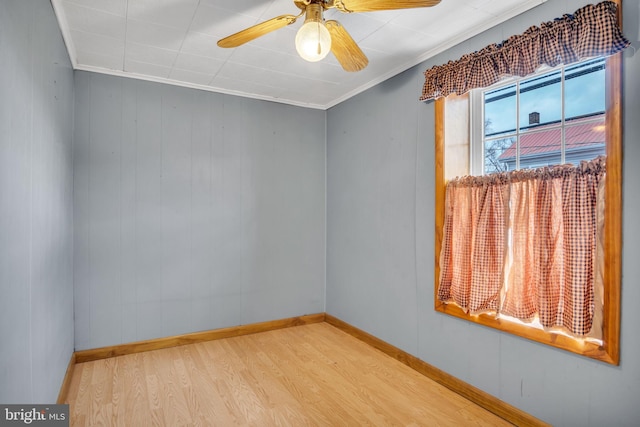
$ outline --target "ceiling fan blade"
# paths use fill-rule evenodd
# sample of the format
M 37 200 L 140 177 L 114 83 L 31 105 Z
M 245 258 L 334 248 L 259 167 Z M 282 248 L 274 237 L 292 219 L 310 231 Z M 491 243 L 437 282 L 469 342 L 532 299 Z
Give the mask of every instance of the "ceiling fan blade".
M 294 23 L 297 20 L 298 16 L 290 15 L 281 15 L 248 28 L 217 41 L 217 46 L 225 48 L 231 48 L 239 46 L 266 34 Z
M 360 12 L 379 11 L 399 9 L 403 9 L 425 7 L 429 7 L 437 5 L 442 0 L 333 0 L 333 6 L 343 12 Z
M 368 59 L 353 39 L 342 25 L 337 21 L 332 20 L 324 22 L 331 36 L 331 50 L 345 71 L 354 72 L 364 69 L 368 64 Z

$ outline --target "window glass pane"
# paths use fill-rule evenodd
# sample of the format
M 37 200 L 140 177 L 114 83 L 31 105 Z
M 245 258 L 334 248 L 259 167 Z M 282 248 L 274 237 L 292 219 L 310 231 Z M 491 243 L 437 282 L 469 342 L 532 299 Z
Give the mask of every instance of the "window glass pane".
M 483 141 L 480 149 L 484 151 L 484 173 L 502 172 L 522 168 L 534 168 L 565 163 L 578 164 L 582 160 L 590 160 L 605 153 L 604 134 L 605 120 L 605 58 L 598 58 L 565 67 L 564 72 L 560 69 L 553 70 L 520 80 L 520 82 L 485 91 L 483 99 L 484 118 Z M 518 141 L 518 149 L 514 141 Z M 563 106 L 565 116 L 563 121 Z
M 521 130 L 533 129 L 539 126 L 561 122 L 562 107 L 561 102 L 561 71 L 559 70 L 522 81 L 520 85 L 520 106 L 519 117 Z
M 574 118 L 588 116 L 596 114 L 603 114 L 605 110 L 605 60 L 603 58 L 593 60 L 566 68 L 565 73 L 565 114 L 566 120 L 570 120 Z
M 591 160 L 601 155 L 605 155 L 605 120 L 603 113 L 597 121 L 576 121 L 570 125 L 567 125 L 565 131 L 565 162 L 577 165 L 582 160 Z
M 561 163 L 561 138 L 562 132 L 560 128 L 555 129 L 535 132 L 529 132 L 520 136 L 520 169 L 535 168 L 559 164 Z
M 516 137 L 512 137 L 508 138 L 505 138 L 489 140 L 485 141 L 484 152 L 485 165 L 484 166 L 484 173 L 502 172 L 515 169 L 516 155 Z
M 516 87 L 515 84 L 498 89 L 486 92 L 484 99 L 484 136 L 495 136 L 503 134 L 507 134 L 515 132 L 516 128 Z

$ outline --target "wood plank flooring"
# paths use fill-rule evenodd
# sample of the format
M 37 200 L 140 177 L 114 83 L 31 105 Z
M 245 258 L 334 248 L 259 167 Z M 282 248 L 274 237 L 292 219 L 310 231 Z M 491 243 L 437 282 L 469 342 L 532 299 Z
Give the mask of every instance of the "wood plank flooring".
M 326 323 L 307 325 L 76 364 L 66 401 L 70 406 L 71 426 L 230 426 L 239 425 L 262 426 L 506 426 L 511 424 L 456 394 L 390 357 Z

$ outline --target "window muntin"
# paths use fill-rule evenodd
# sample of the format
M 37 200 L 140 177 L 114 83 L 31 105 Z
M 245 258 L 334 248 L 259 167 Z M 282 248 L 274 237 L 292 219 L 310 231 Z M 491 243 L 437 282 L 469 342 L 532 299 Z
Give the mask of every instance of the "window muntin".
M 577 164 L 582 160 L 590 160 L 605 153 L 605 58 L 595 58 L 568 66 L 545 70 L 530 77 L 510 80 L 483 90 L 472 91 L 472 126 L 471 173 L 475 175 L 567 163 Z

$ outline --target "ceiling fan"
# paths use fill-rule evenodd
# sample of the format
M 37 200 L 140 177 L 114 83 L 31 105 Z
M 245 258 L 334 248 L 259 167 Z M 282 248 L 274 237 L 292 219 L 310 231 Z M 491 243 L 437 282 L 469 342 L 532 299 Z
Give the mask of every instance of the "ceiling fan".
M 298 52 L 303 59 L 313 62 L 321 60 L 331 51 L 341 65 L 344 70 L 352 72 L 363 70 L 367 65 L 369 60 L 346 30 L 338 21 L 333 20 L 325 21 L 323 17 L 323 10 L 334 8 L 344 13 L 380 11 L 434 6 L 442 0 L 293 0 L 294 4 L 302 11 L 297 15 L 281 15 L 248 28 L 217 41 L 218 46 L 225 48 L 234 48 L 246 43 L 266 34 L 294 23 L 305 13 L 305 22 L 296 35 L 295 45 Z

